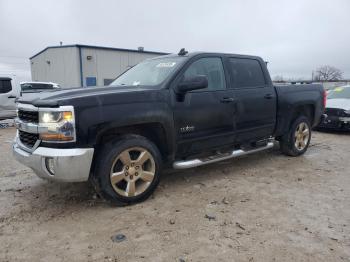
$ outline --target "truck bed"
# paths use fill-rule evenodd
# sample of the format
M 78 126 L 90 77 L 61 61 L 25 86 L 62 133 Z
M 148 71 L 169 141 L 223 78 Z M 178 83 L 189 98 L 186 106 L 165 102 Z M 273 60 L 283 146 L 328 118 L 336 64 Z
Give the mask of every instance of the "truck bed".
M 289 124 L 294 116 L 295 108 L 298 108 L 298 104 L 303 106 L 297 110 L 303 110 L 303 108 L 308 107 L 312 110 L 312 118 L 313 120 L 311 124 L 313 127 L 317 125 L 324 111 L 323 97 L 324 89 L 321 84 L 291 84 L 287 85 L 275 85 L 275 89 L 277 93 L 277 121 L 275 135 L 276 137 L 283 134 L 289 127 Z

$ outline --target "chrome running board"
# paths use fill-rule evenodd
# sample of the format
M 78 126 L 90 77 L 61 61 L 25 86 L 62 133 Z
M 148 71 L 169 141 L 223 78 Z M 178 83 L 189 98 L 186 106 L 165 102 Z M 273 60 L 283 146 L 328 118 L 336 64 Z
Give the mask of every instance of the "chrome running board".
M 180 161 L 175 161 L 173 164 L 173 168 L 176 169 L 185 169 L 200 166 L 225 160 L 245 155 L 250 154 L 268 149 L 272 148 L 275 144 L 272 142 L 268 142 L 266 145 L 261 147 L 250 150 L 245 151 L 241 149 L 232 151 L 231 153 L 215 155 L 204 159 L 196 159 Z

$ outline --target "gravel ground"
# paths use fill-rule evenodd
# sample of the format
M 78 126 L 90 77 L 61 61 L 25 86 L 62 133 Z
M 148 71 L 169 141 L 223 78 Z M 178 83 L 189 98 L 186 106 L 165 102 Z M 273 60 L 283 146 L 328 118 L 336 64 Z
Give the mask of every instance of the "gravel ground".
M 226 261 L 350 261 L 350 134 L 313 133 L 311 147 L 304 156 L 293 158 L 283 156 L 275 149 L 204 167 L 178 172 L 168 172 L 163 175 L 160 185 L 153 196 L 144 203 L 120 208 L 113 207 L 98 198 L 87 183 L 71 184 L 56 184 L 41 180 L 29 169 L 16 162 L 11 156 L 11 142 L 15 133 L 14 128 L 0 129 L 0 261 Z M 126 237 L 120 242 L 111 241 L 119 233 Z

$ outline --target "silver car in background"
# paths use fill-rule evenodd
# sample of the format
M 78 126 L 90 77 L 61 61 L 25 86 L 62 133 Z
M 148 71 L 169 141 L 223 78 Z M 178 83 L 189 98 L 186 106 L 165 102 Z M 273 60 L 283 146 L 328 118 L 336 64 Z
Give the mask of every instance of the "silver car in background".
M 8 75 L 1 74 L 0 77 L 0 120 L 11 118 L 15 117 L 16 113 L 16 107 L 15 102 L 16 98 L 18 98 L 20 94 L 20 87 L 18 84 L 16 76 L 12 74 L 6 74 Z
M 319 124 L 318 128 L 324 129 L 343 130 L 350 130 L 350 85 L 347 86 L 337 87 L 329 92 L 327 95 L 326 107 L 325 112 L 326 116 L 323 121 Z

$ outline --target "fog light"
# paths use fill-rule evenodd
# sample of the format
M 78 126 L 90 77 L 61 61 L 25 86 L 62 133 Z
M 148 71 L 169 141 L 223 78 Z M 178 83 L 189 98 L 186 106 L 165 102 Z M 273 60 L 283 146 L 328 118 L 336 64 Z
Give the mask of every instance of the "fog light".
M 350 117 L 339 117 L 339 120 L 345 122 L 350 122 Z
M 54 159 L 52 158 L 46 158 L 45 161 L 46 168 L 51 175 L 54 175 Z

